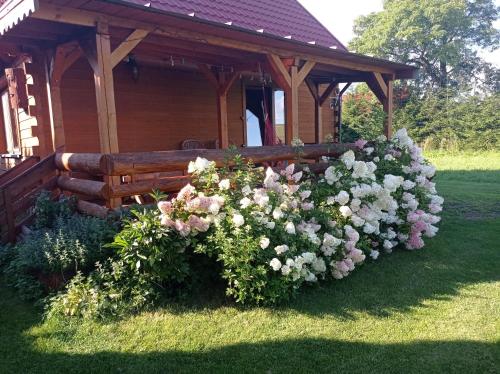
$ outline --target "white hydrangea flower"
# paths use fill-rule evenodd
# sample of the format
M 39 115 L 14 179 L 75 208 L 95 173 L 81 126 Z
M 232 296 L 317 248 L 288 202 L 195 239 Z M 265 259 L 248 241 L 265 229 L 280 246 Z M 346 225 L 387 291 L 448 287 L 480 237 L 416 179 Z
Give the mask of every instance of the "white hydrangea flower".
M 188 166 L 188 173 L 192 173 L 196 172 L 200 173 L 207 169 L 210 165 L 211 167 L 211 162 L 205 158 L 197 157 L 197 159 L 193 162 L 191 161 Z
M 224 179 L 220 181 L 218 185 L 220 190 L 229 190 L 230 186 L 230 180 L 228 179 Z
M 282 265 L 279 259 L 275 258 L 273 258 L 270 262 L 269 264 L 272 268 L 275 271 L 279 271 L 281 269 Z
M 349 201 L 350 197 L 349 193 L 343 190 L 339 192 L 335 198 L 336 201 L 341 205 L 347 205 L 347 204 Z
M 316 273 L 324 273 L 326 270 L 326 264 L 323 258 L 319 257 L 320 258 L 316 258 L 312 263 L 312 267 L 313 269 Z
M 339 209 L 339 210 L 343 217 L 348 217 L 352 215 L 352 211 L 351 210 L 348 206 L 341 206 Z
M 284 253 L 288 251 L 289 249 L 289 248 L 286 244 L 277 246 L 274 248 L 276 253 L 279 255 Z
M 285 225 L 285 231 L 289 234 L 294 235 L 296 233 L 295 224 L 294 226 L 293 222 L 287 222 Z
M 264 238 L 261 238 L 260 243 L 259 243 L 261 248 L 264 249 L 268 248 L 268 247 L 270 244 L 270 239 L 266 237 L 262 237 Z
M 351 150 L 350 150 L 346 152 L 340 157 L 341 160 L 347 168 L 347 169 L 351 169 L 353 167 L 355 160 L 355 155 L 353 151 Z
M 233 223 L 235 226 L 236 227 L 241 227 L 245 222 L 244 218 L 241 214 L 235 213 L 232 218 Z
M 290 274 L 292 270 L 290 267 L 291 266 L 286 265 L 282 265 L 281 269 L 282 275 L 286 276 Z
M 240 200 L 240 205 L 242 209 L 244 209 L 250 206 L 252 202 L 248 197 L 244 197 L 244 198 Z

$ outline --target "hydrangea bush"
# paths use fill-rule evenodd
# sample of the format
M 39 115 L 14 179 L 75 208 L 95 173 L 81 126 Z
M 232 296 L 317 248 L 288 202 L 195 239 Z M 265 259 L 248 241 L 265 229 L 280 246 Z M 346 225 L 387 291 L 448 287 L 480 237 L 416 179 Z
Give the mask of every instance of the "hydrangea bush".
M 196 187 L 187 184 L 173 201 L 159 203 L 162 223 L 185 237 L 195 237 L 201 233 L 205 234 L 204 239 L 197 244 L 197 251 L 217 257 L 223 264 L 223 277 L 228 281 L 228 293 L 241 302 L 274 303 L 289 297 L 305 283 L 314 283 L 329 277 L 342 279 L 367 260 L 376 260 L 381 253 L 390 253 L 396 246 L 411 250 L 423 248 L 424 238 L 436 235 L 443 199 L 437 195 L 432 178 L 436 170 L 423 159 L 421 150 L 408 136 L 405 130 L 399 130 L 389 142 L 384 136 L 369 144 L 364 141 L 357 141 L 357 151 L 348 151 L 338 159 L 324 159 L 328 166 L 323 174 L 318 176 L 310 172 L 307 166 L 290 165 L 281 171 L 247 168 L 244 173 L 218 173 L 213 162 L 199 158 L 190 164 L 189 171 L 194 175 Z
M 376 261 L 382 253 L 390 253 L 396 248 L 414 250 L 424 247 L 424 239 L 436 235 L 443 199 L 438 196 L 433 181 L 435 168 L 424 160 L 421 150 L 408 136 L 406 130 L 399 130 L 389 141 L 383 136 L 370 143 L 362 140 L 355 143 L 356 149 L 346 152 L 339 158 L 322 158 L 323 172 L 314 174 L 307 163 L 288 165 L 285 169 L 255 167 L 250 163 L 244 163 L 240 156 L 232 155 L 233 167 L 217 169 L 214 162 L 200 158 L 188 164 L 193 182 L 187 185 L 172 199 L 159 202 L 157 212 L 147 216 L 156 222 L 153 233 L 141 234 L 142 241 L 139 246 L 135 237 L 129 235 L 121 253 L 125 255 L 114 261 L 129 262 L 133 270 L 158 284 L 172 275 L 172 264 L 183 263 L 183 279 L 189 270 L 185 256 L 195 254 L 208 256 L 220 262 L 223 277 L 227 283 L 227 294 L 240 303 L 261 304 L 274 304 L 288 299 L 303 286 L 328 279 L 342 279 L 367 261 Z M 153 250 L 135 249 L 146 246 L 150 235 L 154 235 Z M 137 257 L 139 253 L 154 253 L 154 263 L 144 255 Z M 302 144 L 296 141 L 294 145 L 300 158 Z M 147 293 L 155 294 L 149 287 Z

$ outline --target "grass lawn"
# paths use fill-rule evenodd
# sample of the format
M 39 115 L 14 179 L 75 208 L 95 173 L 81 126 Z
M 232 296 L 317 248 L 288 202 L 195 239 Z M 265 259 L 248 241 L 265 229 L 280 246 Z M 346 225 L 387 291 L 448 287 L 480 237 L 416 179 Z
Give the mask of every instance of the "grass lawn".
M 240 308 L 230 303 L 215 301 L 193 306 L 169 306 L 120 321 L 104 323 L 69 321 L 42 322 L 39 310 L 18 300 L 8 289 L 0 287 L 0 373 L 111 372 L 255 372 L 260 373 L 327 372 L 406 373 L 500 373 L 500 152 L 480 155 L 429 155 L 441 171 L 436 179 L 439 191 L 446 199 L 440 234 L 422 250 L 413 252 L 399 251 L 363 268 L 344 280 L 330 283 L 306 291 L 293 302 L 279 308 Z

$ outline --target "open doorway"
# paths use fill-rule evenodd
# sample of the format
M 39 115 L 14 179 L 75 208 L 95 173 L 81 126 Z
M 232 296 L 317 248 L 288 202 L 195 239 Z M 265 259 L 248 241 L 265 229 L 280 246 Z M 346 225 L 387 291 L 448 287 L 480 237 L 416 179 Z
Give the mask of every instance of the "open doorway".
M 284 96 L 283 91 L 274 89 L 270 87 L 246 87 L 245 91 L 246 99 L 246 125 L 245 129 L 246 133 L 246 146 L 251 147 L 266 145 L 266 120 L 265 122 L 266 111 L 272 125 L 272 130 L 277 143 L 284 143 Z

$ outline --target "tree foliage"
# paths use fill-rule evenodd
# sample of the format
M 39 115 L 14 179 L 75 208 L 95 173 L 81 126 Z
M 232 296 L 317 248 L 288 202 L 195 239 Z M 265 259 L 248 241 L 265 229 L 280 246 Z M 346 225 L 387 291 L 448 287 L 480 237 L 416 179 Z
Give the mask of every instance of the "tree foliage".
M 404 105 L 398 104 L 394 114 L 394 129 L 407 128 L 411 136 L 426 149 L 457 150 L 461 149 L 482 150 L 500 149 L 500 93 L 484 96 L 456 96 L 452 92 L 448 93 L 441 91 L 437 93 L 428 93 L 424 98 L 413 95 Z M 383 125 L 385 117 L 382 107 L 373 94 L 369 91 L 365 85 L 358 85 L 355 90 L 346 94 L 343 107 L 343 117 L 342 140 L 347 142 L 356 140 L 360 138 L 373 139 L 383 133 Z
M 360 53 L 370 54 L 400 62 L 413 64 L 422 69 L 416 82 L 420 89 L 453 87 L 470 89 L 472 84 L 479 84 L 490 90 L 498 89 L 498 81 L 492 78 L 498 78 L 498 69 L 482 60 L 478 55 L 478 48 L 493 50 L 499 47 L 500 34 L 493 24 L 498 17 L 500 11 L 491 0 L 384 0 L 384 11 L 359 17 L 354 26 L 355 37 L 348 46 Z

